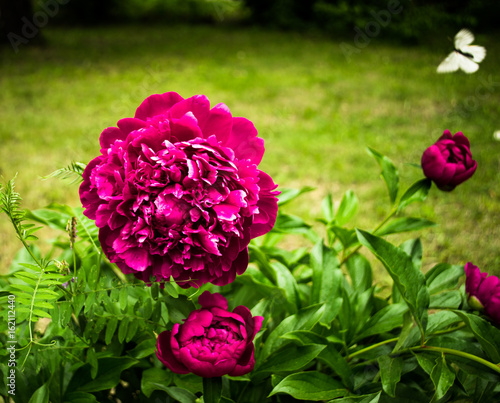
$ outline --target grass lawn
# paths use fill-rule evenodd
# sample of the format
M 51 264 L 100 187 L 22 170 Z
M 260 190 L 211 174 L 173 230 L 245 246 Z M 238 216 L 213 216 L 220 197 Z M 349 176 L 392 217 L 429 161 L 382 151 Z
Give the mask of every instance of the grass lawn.
M 351 225 L 372 228 L 390 209 L 376 162 L 365 152 L 368 145 L 388 156 L 398 166 L 404 188 L 422 176 L 422 171 L 406 163 L 419 163 L 422 152 L 438 139 L 443 130 L 462 131 L 469 137 L 478 168 L 473 178 L 450 193 L 439 192 L 434 186 L 426 204 L 412 206 L 408 213 L 419 214 L 438 223 L 439 227 L 421 232 L 427 265 L 442 261 L 460 264 L 471 260 L 482 269 L 500 274 L 500 142 L 493 139 L 494 130 L 500 130 L 500 46 L 493 35 L 479 35 L 475 42 L 486 47 L 489 53 L 476 74 L 461 73 L 438 75 L 435 68 L 453 47 L 449 40 L 456 32 L 442 32 L 425 46 L 415 47 L 388 44 L 376 38 L 348 62 L 338 45 L 343 41 L 324 37 L 242 28 L 198 26 L 139 26 L 81 29 L 52 28 L 43 30 L 48 43 L 44 48 L 22 47 L 16 55 L 10 48 L 0 49 L 0 170 L 5 182 L 17 173 L 17 189 L 24 198 L 23 206 L 34 209 L 55 201 L 79 206 L 77 186 L 57 179 L 43 180 L 39 178 L 74 161 L 87 162 L 98 154 L 98 137 L 102 130 L 124 117 L 132 116 L 140 102 L 150 94 L 174 90 L 185 97 L 205 93 L 214 105 L 220 102 L 227 104 L 234 116 L 244 116 L 253 121 L 266 143 L 266 154 L 261 166 L 282 187 L 315 186 L 315 190 L 287 207 L 288 211 L 302 216 L 311 224 L 320 213 L 321 199 L 330 191 L 338 202 L 346 189 L 353 189 L 360 200 L 360 210 Z M 5 271 L 19 245 L 5 215 L 0 215 L 1 270 Z M 344 42 L 354 46 L 353 38 L 343 38 Z

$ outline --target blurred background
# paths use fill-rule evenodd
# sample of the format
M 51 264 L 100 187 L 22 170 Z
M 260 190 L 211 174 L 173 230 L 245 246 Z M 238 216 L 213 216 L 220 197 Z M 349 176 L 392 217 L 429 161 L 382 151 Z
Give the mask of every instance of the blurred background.
M 37 209 L 56 202 L 79 206 L 78 185 L 58 179 L 41 178 L 75 161 L 87 163 L 99 154 L 99 133 L 124 117 L 131 117 L 142 100 L 153 93 L 175 91 L 186 98 L 196 94 L 206 94 L 214 105 L 223 101 L 235 116 L 243 116 L 253 121 L 267 147 L 261 167 L 282 187 L 311 186 L 315 189 L 287 207 L 287 212 L 299 215 L 313 225 L 321 213 L 321 199 L 330 192 L 338 203 L 346 190 L 353 189 L 360 200 L 359 211 L 351 225 L 371 229 L 391 210 L 377 163 L 365 152 L 368 146 L 390 157 L 399 169 L 403 189 L 423 176 L 417 165 L 424 150 L 436 141 L 445 129 L 462 132 L 471 140 L 473 157 L 479 162 L 475 176 L 449 194 L 433 188 L 427 203 L 409 207 L 407 214 L 421 215 L 438 223 L 438 227 L 421 232 L 426 268 L 440 261 L 461 264 L 471 261 L 482 269 L 500 275 L 500 173 L 500 143 L 493 133 L 500 130 L 500 53 L 498 21 L 500 2 L 490 1 L 373 0 L 369 1 L 299 0 L 0 0 L 0 173 L 5 183 L 16 175 L 16 188 L 23 198 L 23 207 Z M 454 35 L 465 26 L 477 35 L 474 43 L 486 47 L 487 55 L 475 74 L 462 73 L 436 74 L 437 65 L 453 50 Z M 6 272 L 20 246 L 4 213 L 0 217 L 0 271 Z M 44 249 L 43 239 L 56 235 L 45 229 L 38 246 Z M 290 240 L 289 248 L 302 244 L 303 239 Z

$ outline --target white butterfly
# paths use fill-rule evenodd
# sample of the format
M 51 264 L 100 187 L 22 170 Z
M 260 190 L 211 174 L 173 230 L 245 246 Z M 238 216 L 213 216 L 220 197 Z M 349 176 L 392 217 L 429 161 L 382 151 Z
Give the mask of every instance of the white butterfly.
M 461 29 L 456 35 L 454 39 L 454 51 L 450 53 L 438 67 L 437 70 L 438 73 L 447 73 L 456 71 L 460 68 L 466 73 L 470 74 L 476 72 L 479 67 L 478 63 L 484 59 L 486 55 L 486 50 L 484 47 L 475 45 L 470 45 L 474 40 L 474 35 L 468 29 Z

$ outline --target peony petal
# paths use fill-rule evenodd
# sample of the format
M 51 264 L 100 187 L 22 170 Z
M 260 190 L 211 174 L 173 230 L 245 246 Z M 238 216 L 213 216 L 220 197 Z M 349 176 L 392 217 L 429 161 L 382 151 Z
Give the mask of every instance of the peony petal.
M 254 350 L 254 345 L 251 343 L 249 343 L 245 351 L 238 361 L 236 365 L 233 370 L 228 374 L 231 376 L 241 376 L 246 374 L 252 371 L 255 365 Z
M 208 117 L 209 112 L 210 108 L 210 103 L 207 97 L 203 95 L 195 95 L 195 96 L 188 98 L 177 103 L 168 111 L 168 115 L 170 118 L 179 119 L 187 113 L 190 112 L 192 113 L 198 122 L 198 127 L 203 127 Z
M 264 152 L 264 142 L 262 138 L 257 137 L 257 131 L 252 122 L 245 118 L 235 117 L 233 120 L 232 132 L 227 140 L 223 145 L 230 148 L 235 152 L 235 156 L 239 159 L 249 159 L 253 164 L 257 165 L 261 162 Z
M 213 294 L 208 291 L 204 291 L 198 298 L 198 303 L 204 308 L 209 309 L 207 308 L 217 307 L 227 311 L 228 306 L 227 299 L 219 293 L 213 293 Z
M 125 118 L 118 121 L 117 125 L 121 131 L 127 135 L 131 132 L 137 130 L 146 126 L 145 122 L 142 120 L 134 118 Z
M 109 127 L 102 132 L 99 139 L 100 143 L 101 149 L 107 149 L 117 140 L 124 140 L 126 137 L 128 133 L 123 132 L 123 131 L 116 127 Z
M 156 94 L 152 95 L 145 99 L 137 109 L 135 114 L 135 118 L 145 121 L 149 118 L 159 115 L 165 114 L 170 108 L 184 99 L 178 94 L 174 92 L 168 92 L 163 94 Z
M 225 144 L 230 136 L 233 124 L 233 119 L 229 109 L 225 104 L 219 103 L 211 109 L 206 120 L 201 128 L 203 133 L 203 137 L 207 138 L 213 135 L 217 138 L 217 140 L 223 144 Z
M 179 374 L 188 374 L 190 371 L 180 362 L 176 359 L 172 351 L 170 342 L 171 338 L 171 331 L 165 331 L 158 334 L 157 345 L 157 349 L 156 354 L 159 360 L 172 371 Z

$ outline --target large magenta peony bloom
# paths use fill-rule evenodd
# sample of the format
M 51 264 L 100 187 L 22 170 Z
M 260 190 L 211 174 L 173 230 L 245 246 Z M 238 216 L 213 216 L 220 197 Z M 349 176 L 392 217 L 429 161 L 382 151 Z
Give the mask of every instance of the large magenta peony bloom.
M 191 312 L 183 324 L 175 324 L 172 331 L 165 331 L 159 334 L 157 341 L 157 357 L 173 372 L 181 374 L 193 373 L 199 376 L 208 378 L 226 375 L 235 376 L 241 376 L 252 371 L 255 364 L 253 339 L 261 328 L 263 317 L 259 316 L 254 317 L 246 306 L 238 306 L 232 312 L 228 312 L 227 300 L 220 294 L 206 291 L 199 298 L 199 302 L 202 308 Z
M 423 170 L 425 176 L 433 181 L 439 189 L 446 191 L 451 191 L 458 185 L 470 178 L 474 173 L 477 167 L 476 161 L 472 159 L 469 140 L 462 132 L 458 132 L 453 136 L 449 130 L 445 130 L 443 134 L 435 144 L 426 149 L 421 158 L 421 163 Z
M 500 279 L 493 275 L 488 276 L 488 273 L 484 272 L 482 273 L 478 267 L 469 262 L 465 266 L 466 281 L 465 288 L 468 295 L 469 303 L 472 307 L 482 310 L 499 325 L 500 323 Z
M 101 155 L 90 162 L 84 172 L 79 194 L 87 216 L 97 222 L 101 245 L 106 256 L 126 274 L 131 273 L 148 283 L 153 275 L 157 281 L 172 277 L 181 287 L 199 286 L 208 282 L 218 285 L 228 284 L 245 271 L 248 263 L 248 244 L 251 239 L 267 233 L 275 224 L 277 209 L 276 186 L 268 175 L 257 168 L 264 154 L 264 145 L 253 124 L 245 118 L 233 117 L 225 104 L 218 104 L 211 109 L 207 97 L 199 95 L 184 99 L 175 92 L 150 96 L 139 106 L 134 117 L 120 120 L 116 126 L 103 131 L 100 138 Z

